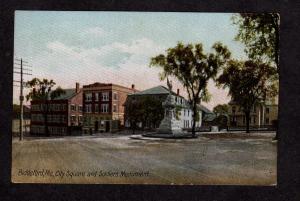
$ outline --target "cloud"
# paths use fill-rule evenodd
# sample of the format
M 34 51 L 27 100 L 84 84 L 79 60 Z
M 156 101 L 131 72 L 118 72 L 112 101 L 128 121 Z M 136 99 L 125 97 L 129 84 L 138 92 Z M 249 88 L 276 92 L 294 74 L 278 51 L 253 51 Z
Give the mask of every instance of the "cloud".
M 75 82 L 79 82 L 83 85 L 95 82 L 114 83 L 129 87 L 134 83 L 137 89 L 142 90 L 159 85 L 165 85 L 165 81 L 160 81 L 158 74 L 162 69 L 154 67 L 149 68 L 150 58 L 160 53 L 164 53 L 167 48 L 162 46 L 147 38 L 141 38 L 124 43 L 116 42 L 99 47 L 83 48 L 79 46 L 69 46 L 59 41 L 53 41 L 46 44 L 46 49 L 33 59 L 34 73 L 36 77 L 46 77 L 54 80 L 56 83 L 64 88 L 74 87 Z M 213 99 L 207 104 L 203 103 L 210 108 L 219 103 L 224 101 L 227 92 L 216 88 L 212 82 L 209 83 L 209 90 L 213 95 Z M 179 82 L 173 79 L 174 92 L 179 87 L 181 95 L 186 96 L 185 90 Z
M 49 42 L 46 46 L 49 51 L 49 53 L 55 55 L 55 57 L 63 56 L 64 60 L 71 57 L 82 62 L 91 63 L 104 67 L 119 68 L 123 64 L 129 62 L 131 63 L 142 64 L 148 63 L 150 57 L 154 56 L 165 50 L 165 48 L 155 44 L 152 40 L 145 38 L 140 39 L 134 40 L 128 43 L 119 43 L 117 42 L 106 45 L 99 48 L 83 48 L 75 46 L 68 46 L 58 41 Z

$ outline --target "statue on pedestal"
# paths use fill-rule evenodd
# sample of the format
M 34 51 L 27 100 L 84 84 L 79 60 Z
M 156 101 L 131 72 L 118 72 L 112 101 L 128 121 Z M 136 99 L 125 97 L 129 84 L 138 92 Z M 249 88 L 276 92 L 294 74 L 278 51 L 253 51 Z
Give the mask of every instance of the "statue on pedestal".
M 172 83 L 167 77 L 167 84 L 169 91 L 169 93 L 166 99 L 162 104 L 163 107 L 165 111 L 164 116 L 164 118 L 160 124 L 159 128 L 157 129 L 157 133 L 162 134 L 176 135 L 177 134 L 184 134 L 180 125 L 180 121 L 176 119 L 176 110 L 175 112 L 176 103 L 173 95 L 172 94 Z

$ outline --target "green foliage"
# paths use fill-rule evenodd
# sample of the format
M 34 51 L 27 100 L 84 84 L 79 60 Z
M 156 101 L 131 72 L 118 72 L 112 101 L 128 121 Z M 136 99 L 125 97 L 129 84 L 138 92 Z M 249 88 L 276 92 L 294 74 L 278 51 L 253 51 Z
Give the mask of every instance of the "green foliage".
M 213 120 L 213 124 L 217 125 L 221 128 L 226 128 L 228 125 L 228 115 L 225 115 L 221 114 L 219 115 Z
M 229 108 L 228 104 L 220 104 L 216 106 L 213 108 L 213 111 L 217 116 L 222 115 L 228 115 L 229 109 Z
M 217 82 L 219 86 L 223 86 L 225 88 L 229 88 L 229 94 L 232 98 L 243 110 L 247 119 L 249 116 L 252 107 L 256 104 L 264 101 L 268 98 L 276 96 L 278 92 L 278 87 L 277 83 L 272 80 L 270 75 L 274 75 L 275 69 L 271 66 L 265 63 L 262 63 L 250 60 L 244 61 L 231 60 L 225 68 L 222 75 L 217 78 Z M 248 118 L 247 122 L 247 132 L 249 129 L 249 123 Z
M 187 91 L 189 100 L 193 107 L 194 116 L 193 118 L 194 122 L 195 122 L 197 111 L 196 113 L 197 108 L 196 105 L 203 101 L 209 101 L 210 97 L 207 89 L 208 81 L 215 78 L 217 74 L 219 69 L 230 59 L 231 54 L 227 47 L 219 43 L 215 43 L 212 48 L 213 52 L 211 53 L 204 53 L 203 49 L 203 45 L 200 43 L 195 45 L 191 44 L 184 45 L 183 43 L 178 43 L 174 48 L 170 48 L 166 51 L 166 55 L 162 54 L 155 57 L 151 58 L 150 66 L 155 66 L 160 67 L 164 70 L 160 73 L 160 77 L 162 80 L 170 76 L 177 78 L 185 88 Z M 193 135 L 194 133 L 195 124 L 193 124 Z
M 244 14 L 235 15 L 232 19 L 234 24 L 238 26 L 239 30 L 237 35 L 235 39 L 244 43 L 246 47 L 245 51 L 251 60 L 258 60 L 266 62 L 267 61 L 275 64 L 278 71 L 279 61 L 279 17 L 280 17 L 278 13 L 243 13 Z
M 132 97 L 128 96 L 125 103 L 125 110 L 126 120 L 129 121 L 133 130 L 136 128 L 137 123 L 141 123 L 140 122 L 144 125 L 148 124 L 152 125 L 156 125 L 159 124 L 163 117 L 164 109 L 163 111 L 161 100 L 159 100 L 159 98 L 151 96 L 136 96 Z
M 30 88 L 30 92 L 29 93 L 26 97 L 27 101 L 30 100 L 39 100 L 43 101 L 43 106 L 41 107 L 43 110 L 44 121 L 45 131 L 45 135 L 47 136 L 49 135 L 48 126 L 48 120 L 49 104 L 48 100 L 50 99 L 52 100 L 59 96 L 66 93 L 65 92 L 65 91 L 59 87 L 57 87 L 54 91 L 53 88 L 56 84 L 53 80 L 34 78 L 33 79 L 29 81 L 26 83 L 26 87 Z
M 44 79 L 40 80 L 39 78 L 33 78 L 33 79 L 27 82 L 26 85 L 30 90 L 29 94 L 26 97 L 27 101 L 31 99 L 32 100 L 45 100 L 43 101 L 49 100 L 49 97 L 52 100 L 59 96 L 66 93 L 65 92 L 61 87 L 57 87 L 54 91 L 52 88 L 57 84 L 52 80 Z

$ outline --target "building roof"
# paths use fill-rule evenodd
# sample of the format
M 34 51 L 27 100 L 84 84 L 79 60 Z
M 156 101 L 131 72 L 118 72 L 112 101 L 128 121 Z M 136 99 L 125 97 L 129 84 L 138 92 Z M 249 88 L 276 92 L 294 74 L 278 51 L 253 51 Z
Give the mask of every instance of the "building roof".
M 132 90 L 139 91 L 131 87 L 130 89 L 130 87 L 126 87 L 121 85 L 110 83 L 104 83 L 96 82 L 91 84 L 85 85 L 83 85 L 83 88 L 87 88 L 102 87 L 113 87 L 111 86 L 119 87 Z M 133 85 L 134 87 L 134 84 Z
M 153 87 L 149 89 L 143 90 L 145 91 L 140 91 L 133 94 L 129 94 L 132 95 L 154 95 L 165 94 L 169 94 L 169 89 L 161 85 L 158 86 L 154 87 Z M 177 95 L 175 92 L 171 91 L 172 96 L 173 95 L 174 95 L 178 96 Z M 185 98 L 183 97 L 179 95 L 180 97 Z
M 214 113 L 204 106 L 200 104 L 199 106 L 198 104 L 198 109 L 203 111 L 204 112 L 208 114 L 214 114 Z
M 207 121 L 212 121 L 216 118 L 216 114 L 212 113 L 208 113 L 204 115 L 203 120 L 204 121 L 209 122 Z
M 169 92 L 170 90 L 164 86 L 160 85 L 159 86 L 153 87 L 149 89 L 147 89 L 143 91 L 137 92 L 133 94 L 130 94 L 130 96 L 137 95 L 158 95 L 162 94 L 165 95 L 169 94 Z M 214 113 L 204 106 L 202 105 L 198 105 L 198 109 L 203 111 L 204 112 L 208 114 L 214 114 Z M 171 91 L 172 95 L 174 95 L 178 96 L 175 92 Z M 179 97 L 184 98 L 182 99 L 186 99 L 184 97 L 179 95 Z
M 74 88 L 70 89 L 64 89 L 65 93 L 65 94 L 60 95 L 60 96 L 53 99 L 54 100 L 64 100 L 72 98 L 75 94 L 76 96 L 76 89 Z

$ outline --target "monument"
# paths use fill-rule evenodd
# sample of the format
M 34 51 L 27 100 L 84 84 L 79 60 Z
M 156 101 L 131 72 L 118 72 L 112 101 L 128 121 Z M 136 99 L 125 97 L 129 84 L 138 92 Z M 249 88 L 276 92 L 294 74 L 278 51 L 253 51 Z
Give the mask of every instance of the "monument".
M 166 99 L 162 104 L 164 109 L 164 117 L 160 124 L 159 128 L 157 129 L 157 133 L 162 134 L 175 135 L 179 135 L 183 134 L 183 131 L 180 125 L 180 121 L 176 119 L 176 112 L 175 108 L 176 104 L 174 98 L 171 94 L 171 89 Z
M 162 105 L 164 109 L 164 117 L 160 124 L 159 128 L 157 129 L 156 133 L 147 134 L 144 136 L 153 137 L 167 137 L 165 138 L 171 137 L 169 138 L 176 137 L 184 137 L 188 136 L 188 133 L 187 133 L 182 130 L 180 121 L 176 117 L 176 104 L 174 96 L 171 94 L 172 90 L 172 83 L 167 79 L 167 83 L 169 91 L 169 93 L 166 99 L 162 104 Z

